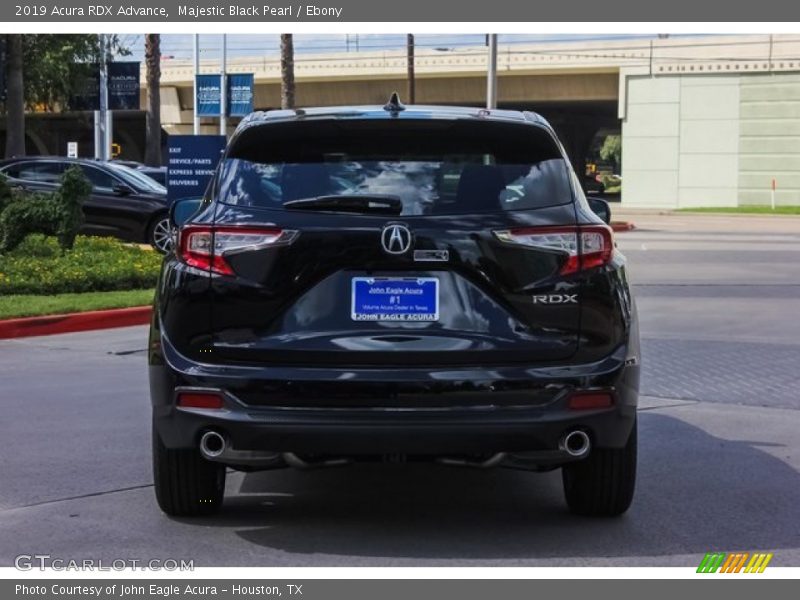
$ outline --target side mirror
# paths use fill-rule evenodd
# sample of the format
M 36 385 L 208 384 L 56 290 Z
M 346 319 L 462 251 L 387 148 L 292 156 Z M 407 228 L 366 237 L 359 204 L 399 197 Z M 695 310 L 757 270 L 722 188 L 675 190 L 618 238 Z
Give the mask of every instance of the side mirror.
M 135 191 L 131 187 L 125 184 L 118 182 L 114 182 L 112 185 L 112 191 L 116 194 L 122 196 L 126 196 L 131 194 Z
M 611 211 L 609 203 L 603 199 L 595 197 L 588 197 L 587 199 L 590 209 L 607 224 L 610 224 L 611 220 Z
M 188 221 L 199 209 L 203 202 L 203 198 L 183 198 L 172 203 L 169 210 L 169 219 L 172 226 L 178 228 Z

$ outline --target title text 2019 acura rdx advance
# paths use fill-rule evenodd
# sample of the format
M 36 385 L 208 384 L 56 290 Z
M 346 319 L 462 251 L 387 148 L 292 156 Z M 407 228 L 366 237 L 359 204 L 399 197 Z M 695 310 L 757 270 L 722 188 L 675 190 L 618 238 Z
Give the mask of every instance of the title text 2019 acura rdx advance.
M 149 345 L 155 488 L 159 506 L 170 515 L 209 514 L 222 505 L 226 469 L 310 468 L 364 461 L 428 460 L 467 466 L 545 470 L 562 467 L 566 503 L 575 514 L 612 516 L 623 513 L 632 501 L 636 468 L 639 347 L 636 314 L 627 279 L 624 256 L 615 249 L 612 231 L 591 209 L 552 127 L 536 113 L 402 105 L 395 98 L 384 106 L 271 111 L 248 116 L 233 135 L 204 200 L 177 202 L 172 215 L 179 227 L 176 249 L 166 256 L 157 291 Z

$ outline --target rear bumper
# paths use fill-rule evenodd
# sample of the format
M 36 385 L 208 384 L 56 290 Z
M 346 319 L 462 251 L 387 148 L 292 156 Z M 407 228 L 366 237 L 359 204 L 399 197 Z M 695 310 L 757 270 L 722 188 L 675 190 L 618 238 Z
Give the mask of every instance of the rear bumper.
M 635 421 L 639 376 L 638 357 L 630 356 L 624 346 L 603 360 L 592 364 L 528 368 L 521 366 L 439 369 L 338 369 L 226 366 L 196 363 L 182 356 L 163 337 L 155 361 L 151 355 L 150 380 L 155 428 L 167 448 L 197 447 L 204 432 L 212 429 L 226 437 L 231 447 L 239 451 L 263 451 L 323 455 L 402 454 L 438 455 L 555 450 L 564 434 L 574 428 L 586 431 L 595 447 L 623 447 Z M 313 385 L 314 403 L 288 405 L 283 395 L 273 404 L 259 400 L 258 406 L 244 401 L 266 389 L 275 389 L 276 382 Z M 178 408 L 175 401 L 175 391 L 184 386 L 222 391 L 225 405 L 223 410 Z M 403 395 L 411 402 L 341 402 L 341 385 L 348 390 L 377 390 L 396 385 L 416 392 Z M 609 409 L 569 410 L 568 401 L 574 391 L 589 389 L 611 390 L 615 402 Z M 325 389 L 338 399 L 335 404 L 326 402 Z M 525 404 L 526 395 L 533 402 Z M 508 389 L 519 390 L 509 395 Z

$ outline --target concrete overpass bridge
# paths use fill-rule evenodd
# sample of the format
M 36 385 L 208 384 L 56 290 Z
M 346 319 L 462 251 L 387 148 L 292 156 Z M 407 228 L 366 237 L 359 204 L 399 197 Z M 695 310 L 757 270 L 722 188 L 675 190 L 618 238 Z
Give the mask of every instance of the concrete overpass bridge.
M 501 108 L 536 110 L 548 118 L 558 130 L 580 169 L 593 135 L 600 129 L 618 130 L 620 126 L 617 116 L 620 62 L 641 60 L 642 49 L 630 43 L 607 42 L 602 44 L 553 44 L 502 48 L 498 58 L 499 90 L 498 103 Z M 295 59 L 296 97 L 298 106 L 382 104 L 395 89 L 404 97 L 406 86 L 406 58 L 404 50 L 392 51 L 339 53 L 315 56 L 299 55 Z M 486 94 L 487 51 L 482 47 L 451 50 L 417 49 L 415 59 L 416 83 L 416 103 L 484 106 Z M 164 62 L 162 66 L 162 121 L 167 132 L 190 133 L 192 128 L 193 104 L 192 89 L 193 67 L 190 62 L 174 63 Z M 228 60 L 228 73 L 255 73 L 255 107 L 261 110 L 280 107 L 280 63 L 277 57 L 248 57 Z M 219 73 L 218 61 L 202 61 L 200 73 Z M 207 119 L 200 128 L 204 132 L 218 132 L 217 120 Z
M 550 120 L 563 139 L 577 170 L 581 170 L 593 137 L 602 130 L 623 132 L 623 203 L 634 206 L 663 207 L 768 203 L 773 179 L 777 183 L 776 203 L 800 204 L 800 35 L 744 35 L 740 36 L 695 36 L 647 40 L 581 41 L 501 46 L 498 58 L 498 102 L 500 107 L 535 110 Z M 383 103 L 393 90 L 406 90 L 406 59 L 404 50 L 295 56 L 298 106 Z M 417 103 L 480 105 L 485 103 L 487 52 L 483 47 L 444 50 L 417 49 L 415 62 Z M 193 64 L 164 61 L 162 68 L 162 119 L 167 132 L 191 133 Z M 229 60 L 227 71 L 255 73 L 255 107 L 266 110 L 280 105 L 280 66 L 278 56 L 254 56 Z M 202 61 L 200 73 L 220 72 L 217 61 Z M 203 132 L 218 132 L 216 120 L 203 121 Z

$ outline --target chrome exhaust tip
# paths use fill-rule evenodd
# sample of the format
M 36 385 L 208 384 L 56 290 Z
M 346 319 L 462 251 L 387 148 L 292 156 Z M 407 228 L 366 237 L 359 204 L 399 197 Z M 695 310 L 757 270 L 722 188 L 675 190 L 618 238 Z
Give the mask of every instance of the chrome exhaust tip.
M 207 431 L 202 436 L 200 440 L 200 451 L 203 456 L 208 459 L 215 459 L 221 456 L 224 452 L 226 448 L 226 440 L 222 435 L 215 431 Z
M 583 431 L 579 430 L 573 430 L 565 435 L 561 440 L 559 444 L 560 449 L 565 452 L 570 456 L 576 458 L 584 457 L 590 450 L 591 444 L 589 436 Z

